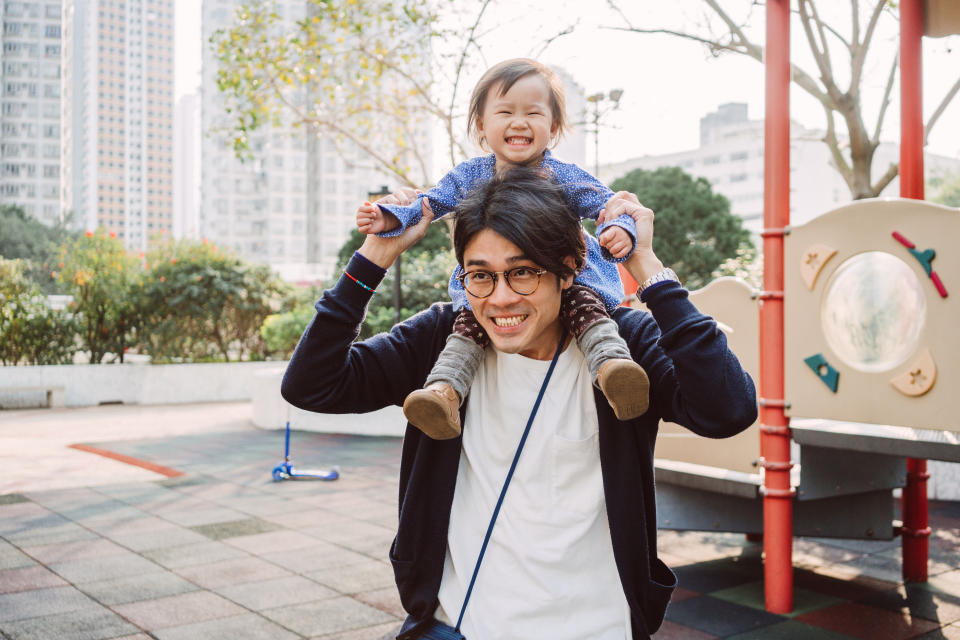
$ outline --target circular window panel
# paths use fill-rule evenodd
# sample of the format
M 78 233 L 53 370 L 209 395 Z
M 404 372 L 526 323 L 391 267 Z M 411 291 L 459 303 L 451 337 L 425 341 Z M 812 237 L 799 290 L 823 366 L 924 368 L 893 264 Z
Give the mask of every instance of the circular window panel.
M 821 324 L 826 341 L 834 353 L 847 365 L 864 372 L 878 372 L 887 371 L 901 364 L 916 351 L 925 320 L 926 302 L 920 281 L 910 267 L 900 259 L 886 252 L 872 251 L 855 255 L 841 264 L 833 274 L 825 289 L 821 310 Z

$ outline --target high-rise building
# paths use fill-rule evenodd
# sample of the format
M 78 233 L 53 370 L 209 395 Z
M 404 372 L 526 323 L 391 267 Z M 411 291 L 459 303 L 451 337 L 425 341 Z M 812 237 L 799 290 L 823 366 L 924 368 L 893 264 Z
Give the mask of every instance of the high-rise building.
M 385 184 L 391 189 L 399 185 L 376 170 L 370 156 L 348 141 L 337 142 L 306 127 L 264 128 L 249 135 L 252 158 L 242 161 L 236 157 L 230 138 L 224 133 L 230 117 L 216 83 L 218 65 L 215 52 L 208 43 L 215 31 L 231 27 L 240 0 L 203 0 L 202 17 L 203 62 L 201 92 L 202 141 L 200 226 L 203 237 L 230 248 L 246 259 L 271 265 L 286 280 L 304 282 L 325 279 L 331 274 L 341 247 L 354 227 L 357 206 Z M 303 0 L 279 0 L 274 8 L 288 26 L 305 17 L 309 4 Z M 413 143 L 423 152 L 425 166 L 430 167 L 432 143 L 429 135 L 411 123 Z
M 30 214 L 50 225 L 61 220 L 60 193 L 61 63 L 61 0 L 0 2 L 0 21 L 3 25 L 0 38 L 0 111 L 3 126 L 0 130 L 0 203 L 20 205 Z
M 173 227 L 174 238 L 196 238 L 200 235 L 199 216 L 199 180 L 200 170 L 199 157 L 201 136 L 199 114 L 199 97 L 195 92 L 180 97 L 176 105 L 174 117 L 174 126 L 175 138 L 174 142 Z
M 117 234 L 129 249 L 145 249 L 153 236 L 173 229 L 173 142 L 174 0 L 64 0 L 64 53 L 63 184 L 62 205 L 73 210 L 77 226 L 89 229 L 103 227 Z
M 660 155 L 643 156 L 603 166 L 598 177 L 607 184 L 636 168 L 651 170 L 661 167 L 677 166 L 693 176 L 706 178 L 717 192 L 730 199 L 731 212 L 741 217 L 745 228 L 758 235 L 763 226 L 764 150 L 764 120 L 748 120 L 747 105 L 740 103 L 720 105 L 717 111 L 706 115 L 700 122 L 700 146 L 696 149 Z M 796 122 L 791 122 L 790 175 L 790 212 L 792 224 L 800 224 L 851 201 L 850 191 L 834 164 L 829 149 L 823 142 L 824 132 L 807 128 Z M 887 171 L 888 165 L 899 162 L 899 144 L 884 142 L 877 147 L 873 162 L 874 180 Z M 925 164 L 927 175 L 960 169 L 960 160 L 926 153 Z M 884 191 L 884 195 L 895 196 L 899 193 L 899 179 L 894 179 Z
M 567 133 L 552 150 L 553 155 L 562 161 L 576 164 L 587 170 L 592 170 L 587 167 L 586 148 L 586 134 L 589 128 L 588 121 L 589 115 L 587 111 L 588 104 L 586 100 L 583 88 L 574 80 L 573 76 L 563 69 L 555 66 L 551 69 L 558 75 L 563 84 L 566 103 L 566 120 L 568 127 Z

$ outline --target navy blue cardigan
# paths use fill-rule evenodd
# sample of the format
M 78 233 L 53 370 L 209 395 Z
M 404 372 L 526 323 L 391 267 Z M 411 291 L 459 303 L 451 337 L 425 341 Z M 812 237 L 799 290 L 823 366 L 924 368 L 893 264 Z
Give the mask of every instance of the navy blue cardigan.
M 653 457 L 660 418 L 680 424 L 703 436 L 717 438 L 733 436 L 755 422 L 757 411 L 754 384 L 726 343 L 714 320 L 696 310 L 679 284 L 668 283 L 649 291 L 645 300 L 651 312 L 620 308 L 612 314 L 636 361 L 644 367 L 651 381 L 651 404 L 647 414 L 621 424 L 599 391 L 595 390 L 599 425 L 599 446 L 603 484 L 616 564 L 632 617 L 633 638 L 647 638 L 660 626 L 677 578 L 657 556 Z M 317 313 L 304 333 L 286 370 L 281 391 L 284 398 L 298 408 L 325 413 L 360 413 L 402 403 L 409 392 L 421 388 L 452 328 L 455 313 L 450 303 L 434 305 L 383 334 L 355 343 L 371 293 L 344 276 L 316 304 Z M 462 440 L 432 440 L 408 424 L 403 445 L 399 485 L 399 526 L 390 553 L 402 605 L 411 616 L 404 629 L 430 619 L 435 610 L 446 550 L 446 539 Z M 346 270 L 359 280 L 375 289 L 385 272 L 361 256 L 355 255 Z

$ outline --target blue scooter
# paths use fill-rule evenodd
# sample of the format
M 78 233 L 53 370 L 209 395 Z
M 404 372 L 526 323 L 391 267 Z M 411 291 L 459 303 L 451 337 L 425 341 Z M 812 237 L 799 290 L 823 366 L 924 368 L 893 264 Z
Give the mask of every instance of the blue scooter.
M 339 469 L 336 465 L 329 469 L 303 470 L 297 471 L 290 461 L 290 430 L 289 409 L 288 409 L 286 425 L 285 446 L 285 450 L 284 461 L 280 464 L 273 468 L 272 473 L 273 480 L 278 482 L 285 480 L 315 480 L 331 481 L 339 479 Z

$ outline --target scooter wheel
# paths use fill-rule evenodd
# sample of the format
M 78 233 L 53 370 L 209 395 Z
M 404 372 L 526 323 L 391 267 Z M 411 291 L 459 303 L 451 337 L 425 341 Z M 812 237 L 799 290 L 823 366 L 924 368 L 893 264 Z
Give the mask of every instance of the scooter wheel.
M 284 465 L 277 465 L 272 471 L 272 476 L 274 481 L 278 482 L 284 480 L 286 476 Z

